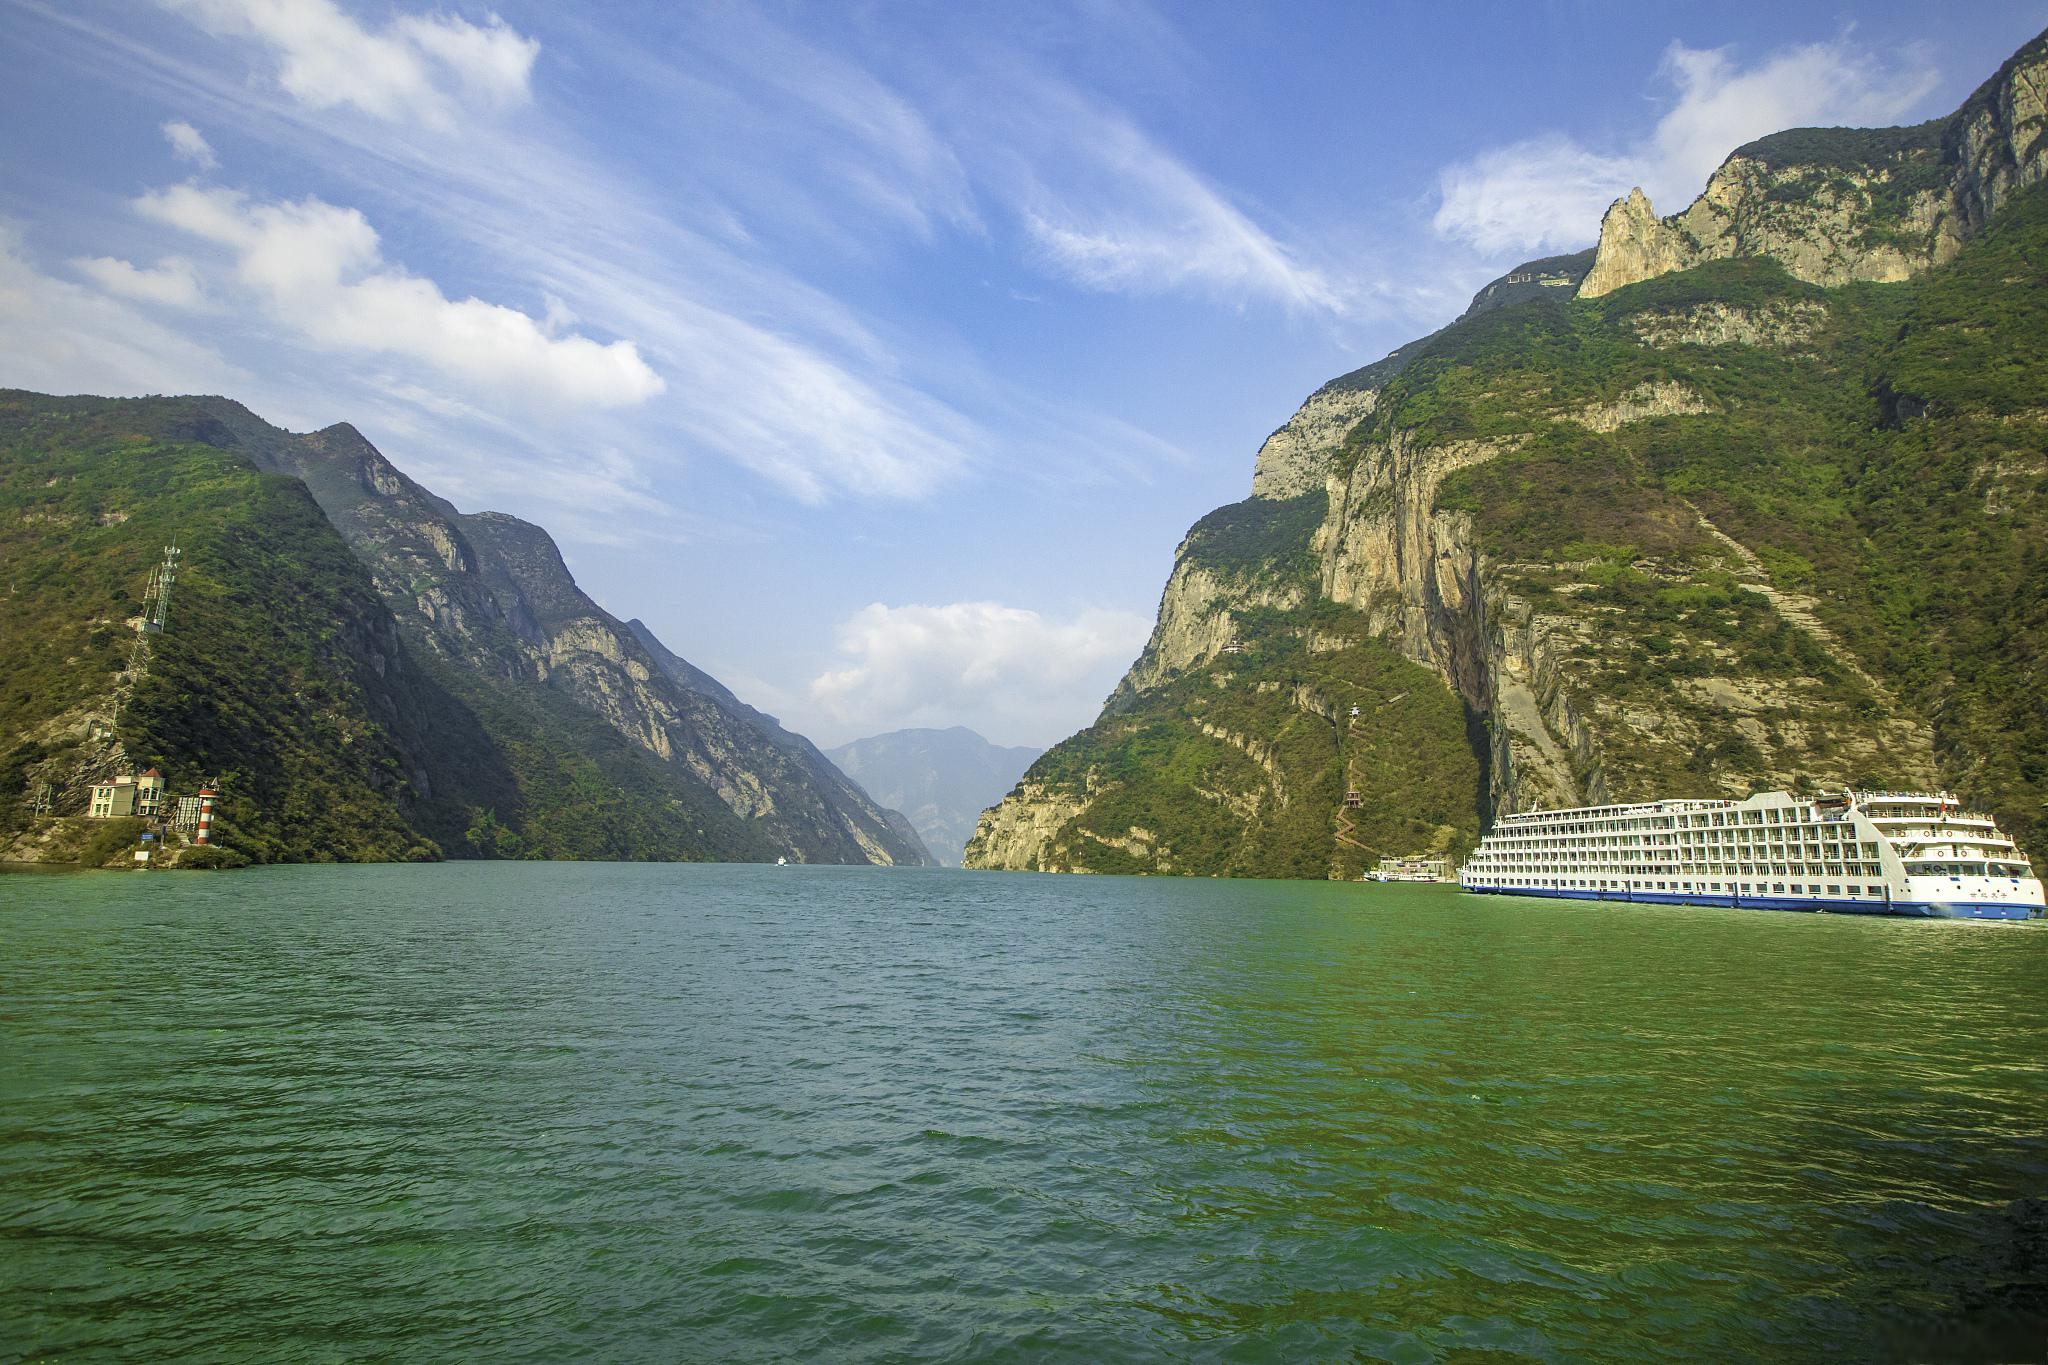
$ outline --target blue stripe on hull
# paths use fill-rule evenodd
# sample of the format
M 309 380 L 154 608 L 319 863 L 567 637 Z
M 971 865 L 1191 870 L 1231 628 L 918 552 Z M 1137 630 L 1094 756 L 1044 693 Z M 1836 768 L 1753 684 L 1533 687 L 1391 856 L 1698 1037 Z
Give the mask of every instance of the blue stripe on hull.
M 1469 886 L 1460 888 L 1471 894 L 1521 896 L 1588 901 L 1609 901 L 1627 903 L 1700 905 L 1733 908 L 1941 918 L 1970 918 L 2004 920 L 2026 920 L 2038 914 L 2037 908 L 2004 903 L 1944 903 L 1895 901 L 1889 904 L 1876 900 L 1835 898 L 1743 897 L 1738 900 L 1726 894 L 1629 892 L 1543 888 L 1486 888 Z

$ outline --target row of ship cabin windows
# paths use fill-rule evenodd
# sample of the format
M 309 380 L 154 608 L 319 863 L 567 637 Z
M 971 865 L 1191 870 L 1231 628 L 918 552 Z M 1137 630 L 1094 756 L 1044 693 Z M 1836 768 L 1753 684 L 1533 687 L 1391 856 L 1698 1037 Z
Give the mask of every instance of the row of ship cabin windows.
M 1984 876 L 2017 878 L 2028 875 L 2029 869 L 2024 864 L 2002 863 L 1957 863 L 1945 864 L 1910 862 L 1905 865 L 1909 876 L 1947 876 L 1953 878 L 1965 876 Z
M 1801 883 L 1756 883 L 1630 880 L 1610 882 L 1585 879 L 1535 877 L 1515 880 L 1514 884 L 1559 889 L 1655 891 L 1671 893 L 1760 895 L 1814 895 L 1883 898 L 1883 885 Z M 1497 880 L 1481 877 L 1482 882 Z
M 1810 852 L 1804 857 L 1786 857 L 1783 849 L 1716 853 L 1710 856 L 1679 858 L 1649 850 L 1596 850 L 1589 853 L 1579 852 L 1489 850 L 1474 857 L 1474 863 L 1527 872 L 1550 871 L 1573 865 L 1593 865 L 1624 873 L 1631 871 L 1649 875 L 1682 871 L 1672 864 L 1710 864 L 1715 869 L 1755 865 L 1767 876 L 1770 872 L 1821 875 L 1824 865 L 1829 876 L 1882 875 L 1874 849 L 1864 855 L 1868 862 L 1857 862 L 1851 849 L 1849 858 Z M 1634 864 L 1631 868 L 1615 864 Z M 1666 866 L 1641 866 L 1646 863 Z
M 1790 875 L 1850 877 L 1883 875 L 1881 866 L 1876 864 L 1820 863 L 1760 863 L 1728 863 L 1698 870 L 1707 872 L 1720 871 L 1725 875 L 1739 867 L 1742 875 Z M 1475 860 L 1478 867 L 1510 876 L 1557 873 L 1566 869 L 1569 862 L 1556 860 L 1538 863 L 1496 863 Z M 1604 870 L 1623 876 L 1632 874 L 1654 876 L 1661 871 L 1667 874 L 1680 870 L 1676 868 L 1634 865 L 1597 867 L 1600 860 L 1589 860 L 1596 864 L 1595 870 Z M 1917 875 L 1943 875 L 1931 870 L 1910 869 Z M 1982 865 L 1978 865 L 1977 875 L 1982 875 Z
M 1543 850 L 1561 848 L 1581 849 L 1638 848 L 1678 848 L 1673 836 L 1650 836 L 1647 845 L 1641 836 L 1630 836 L 1619 839 L 1605 838 L 1528 839 L 1512 838 L 1491 841 L 1490 850 Z M 1787 844 L 1783 838 L 1774 836 L 1768 846 L 1774 849 L 1803 848 L 1815 851 L 1813 856 L 1819 856 L 1819 850 L 1826 848 L 1830 857 L 1854 856 L 1860 847 L 1863 859 L 1877 859 L 1878 843 L 1849 841 L 1808 839 Z M 1765 842 L 1745 839 L 1723 844 L 1710 835 L 1704 844 L 1694 841 L 1681 845 L 1688 851 L 1708 854 L 1732 848 L 1762 848 Z
M 1907 874 L 1914 876 L 1941 876 L 1953 879 L 1969 876 L 1985 876 L 2015 879 L 2029 875 L 2030 869 L 2026 864 L 1994 862 L 1935 863 L 1914 861 L 1906 864 Z M 1825 864 L 1779 864 L 1770 869 L 1780 874 L 1875 876 L 1882 875 L 1881 867 L 1873 864 Z M 1553 858 L 1543 861 L 1505 861 L 1497 863 L 1484 857 L 1473 860 L 1478 869 L 1504 876 L 1534 876 L 1538 871 L 1551 872 L 1572 859 Z M 1638 867 L 1634 871 L 1651 873 L 1655 870 Z
M 1696 830 L 1766 826 L 1840 825 L 1847 822 L 1844 816 L 1811 817 L 1802 809 L 1771 808 L 1761 811 L 1733 811 L 1595 820 L 1557 821 L 1526 824 L 1512 818 L 1506 827 L 1518 832 L 1526 830 L 1547 834 L 1676 829 Z

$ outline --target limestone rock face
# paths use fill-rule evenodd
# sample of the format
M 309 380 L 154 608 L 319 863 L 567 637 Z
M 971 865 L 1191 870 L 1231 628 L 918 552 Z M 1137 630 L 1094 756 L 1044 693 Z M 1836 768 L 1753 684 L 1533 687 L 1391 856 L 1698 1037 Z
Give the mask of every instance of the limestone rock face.
M 1324 389 L 1311 396 L 1286 424 L 1272 434 L 1262 445 L 1255 459 L 1252 496 L 1282 501 L 1322 487 L 1331 458 L 1354 426 L 1375 411 L 1378 389 L 1355 391 Z
M 1044 856 L 1063 827 L 1086 809 L 1087 800 L 1027 779 L 1008 797 L 983 813 L 963 854 L 965 867 L 1015 871 L 1045 870 Z
M 1632 473 L 1603 484 L 1615 465 L 1658 458 L 1640 424 L 1726 421 L 1745 391 L 1719 385 L 1716 357 L 1668 357 L 1634 368 L 1645 354 L 1685 347 L 1747 346 L 1778 352 L 1788 367 L 1813 364 L 1841 305 L 1788 288 L 1625 311 L 1570 303 L 1711 261 L 1762 255 L 1813 286 L 1906 280 L 1961 253 L 2003 201 L 2048 175 L 2048 34 L 2018 55 L 1949 120 L 1910 130 L 1809 130 L 1767 138 L 1735 153 L 1685 213 L 1662 219 L 1639 189 L 1608 209 L 1595 253 L 1530 263 L 1482 290 L 1464 319 L 1319 389 L 1257 452 L 1251 502 L 1213 512 L 1179 548 L 1152 636 L 1093 728 L 1047 755 L 980 824 L 966 864 L 997 868 L 1185 870 L 1188 846 L 1167 848 L 1175 830 L 1277 830 L 1276 810 L 1328 821 L 1329 846 L 1351 842 L 1373 793 L 1351 790 L 1356 749 L 1396 697 L 1323 667 L 1361 628 L 1462 702 L 1482 820 L 1518 810 L 1685 794 L 1742 796 L 1753 787 L 1852 781 L 1869 772 L 1924 787 L 1957 770 L 1924 711 L 1902 703 L 1825 624 L 1824 603 L 1787 586 L 1757 554 L 1707 520 L 1713 501 Z M 1624 563 L 1592 535 L 1513 564 L 1483 551 L 1469 507 L 1512 518 L 1516 483 L 1447 482 L 1509 458 L 1535 478 L 1582 478 L 1589 495 L 1664 501 L 1613 519 L 1640 530 Z M 1575 314 L 1537 337 L 1529 362 L 1483 349 L 1515 329 L 1462 330 L 1491 308 L 1561 306 Z M 1226 651 L 1251 624 L 1301 644 L 1273 669 Z M 1445 389 L 1388 390 L 1389 381 L 1421 358 L 1442 357 Z M 1316 760 L 1290 718 L 1310 712 L 1328 724 L 1335 758 Z M 1987 473 L 1984 510 L 1997 517 L 2021 474 Z M 1588 335 L 1613 348 L 1582 364 L 1556 353 Z M 1689 614 L 1696 593 L 1727 602 L 1725 618 Z M 1414 806 L 1407 848 L 1437 847 Z M 1179 772 L 1144 787 L 1132 774 L 1150 763 Z M 1224 550 L 1202 540 L 1205 525 L 1237 538 Z M 1450 750 L 1438 741 L 1425 761 L 1449 772 Z M 1925 414 L 1900 397 L 1900 419 Z M 1273 571 L 1241 571 L 1249 554 Z M 1421 792 L 1427 774 L 1398 775 Z
M 1642 383 L 1614 402 L 1588 405 L 1571 414 L 1572 419 L 1594 431 L 1612 432 L 1629 423 L 1657 417 L 1700 414 L 1711 410 L 1711 405 L 1700 394 L 1683 384 L 1674 382 Z
M 1630 328 L 1644 343 L 1661 348 L 1689 345 L 1714 346 L 1736 344 L 1795 351 L 1810 341 L 1827 315 L 1826 307 L 1813 303 L 1777 305 L 1753 309 L 1736 307 L 1716 301 L 1669 312 L 1642 312 L 1629 319 Z
M 1711 177 L 1704 191 L 1683 213 L 1660 219 L 1639 187 L 1611 206 L 1603 220 L 1595 260 L 1578 291 L 1580 298 L 1595 298 L 1634 283 L 1714 260 L 1740 256 L 1773 258 L 1796 278 L 1828 287 L 1856 281 L 1897 282 L 1952 259 L 2014 192 L 2048 177 L 2048 108 L 2048 43 L 2037 37 L 1949 118 L 1908 130 L 1793 130 L 1738 148 Z
M 1233 612 L 1268 607 L 1287 609 L 1300 605 L 1302 593 L 1275 589 L 1265 584 L 1229 581 L 1197 563 L 1190 563 L 1184 555 L 1179 557 L 1162 598 L 1154 633 L 1111 700 L 1144 692 L 1198 663 L 1220 657 L 1234 636 Z
M 1658 219 L 1645 193 L 1638 187 L 1609 207 L 1602 220 L 1595 262 L 1579 288 L 1579 297 L 1597 297 L 1629 284 L 1684 268 L 1695 261 L 1695 254 L 1676 227 Z

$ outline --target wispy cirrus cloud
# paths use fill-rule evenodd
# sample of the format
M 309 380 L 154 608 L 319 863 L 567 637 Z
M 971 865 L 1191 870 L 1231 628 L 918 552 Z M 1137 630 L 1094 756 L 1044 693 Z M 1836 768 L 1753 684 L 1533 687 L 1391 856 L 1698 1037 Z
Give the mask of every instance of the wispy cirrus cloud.
M 1040 272 L 1092 293 L 1190 294 L 1236 306 L 1278 306 L 1292 312 L 1343 312 L 1352 301 L 1342 283 L 1220 186 L 1139 126 L 1129 112 L 1008 49 L 917 74 L 914 94 L 742 6 L 675 19 L 699 59 L 682 62 L 600 42 L 610 61 L 671 101 L 701 144 L 690 166 L 732 202 L 766 206 L 779 218 L 837 236 L 850 226 L 820 193 L 828 185 L 841 202 L 848 193 L 885 221 L 904 224 L 924 237 L 943 225 L 979 235 L 1013 231 L 1015 242 Z M 1108 5 L 1106 18 L 1163 38 L 1171 28 L 1145 6 Z M 728 163 L 714 143 L 770 138 L 777 154 Z
M 1606 206 L 1639 185 L 1664 212 L 1675 211 L 1702 188 L 1709 175 L 1735 147 L 1782 128 L 1817 125 L 1880 126 L 1906 118 L 1934 87 L 1938 76 L 1911 51 L 1892 58 L 1861 47 L 1847 35 L 1837 41 L 1778 49 L 1745 66 L 1730 49 L 1694 49 L 1675 42 L 1666 51 L 1656 76 L 1667 88 L 1668 108 L 1646 135 L 1611 148 L 1596 148 L 1554 131 L 1484 151 L 1441 171 L 1435 231 L 1491 255 L 1577 247 L 1592 242 Z
M 800 501 L 922 497 L 979 469 L 1092 480 L 1184 457 L 1145 431 L 1027 394 L 942 338 L 896 332 L 786 265 L 788 233 L 814 231 L 838 244 L 947 231 L 981 242 L 1009 229 L 1048 273 L 1094 290 L 1185 292 L 1314 309 L 1318 277 L 1126 119 L 1089 185 L 1063 173 L 1033 181 L 1018 169 L 1026 157 L 1063 161 L 1062 132 L 1093 137 L 1086 123 L 1023 138 L 960 115 L 956 103 L 885 80 L 874 68 L 742 6 L 679 14 L 674 41 L 630 52 L 598 35 L 568 58 L 625 77 L 660 133 L 663 160 L 624 156 L 560 109 L 494 117 L 527 95 L 538 42 L 503 25 L 406 11 L 379 22 L 327 0 L 159 0 L 251 57 L 258 79 L 160 42 L 138 41 L 84 12 L 43 11 L 194 120 L 237 128 L 250 147 L 355 183 L 360 198 L 245 195 L 195 185 L 144 196 L 144 215 L 169 234 L 76 267 L 112 295 L 192 304 L 167 262 L 193 257 L 199 296 L 220 302 L 205 328 L 225 349 L 288 342 L 343 416 L 370 390 L 393 432 L 418 435 L 429 468 L 474 445 L 448 424 L 488 424 L 505 442 L 493 470 L 545 463 L 560 442 L 597 436 L 657 482 L 705 455 L 747 468 Z M 535 397 L 616 405 L 602 434 L 507 424 L 494 407 Z M 370 73 L 356 91 L 306 49 L 322 33 Z M 470 297 L 431 278 L 443 256 L 461 259 Z M 387 260 L 372 222 L 406 241 L 407 264 Z M 521 486 L 505 474 L 477 472 L 469 486 Z M 1113 124 L 1121 115 L 1099 102 L 1075 116 Z M 1187 251 L 1177 231 L 1208 236 L 1214 249 Z M 425 371 L 366 376 L 411 358 Z M 460 131 L 427 115 L 461 109 Z M 650 184 L 649 163 L 673 176 Z
M 1064 90 L 1049 93 L 1040 104 L 1051 116 L 1034 122 L 1039 129 L 1058 129 L 1065 156 L 1032 155 L 1015 195 L 1017 209 L 1041 264 L 1086 289 L 1152 294 L 1192 290 L 1233 304 L 1270 303 L 1296 312 L 1344 312 L 1348 302 L 1327 272 L 1310 265 L 1197 172 L 1146 135 L 1125 116 Z

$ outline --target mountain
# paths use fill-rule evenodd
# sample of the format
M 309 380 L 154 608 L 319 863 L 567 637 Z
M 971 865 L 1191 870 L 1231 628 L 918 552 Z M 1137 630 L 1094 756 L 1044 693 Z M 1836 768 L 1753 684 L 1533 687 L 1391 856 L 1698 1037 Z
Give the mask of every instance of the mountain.
M 138 762 L 156 763 L 179 791 L 222 776 L 225 844 L 256 861 L 451 856 L 928 863 L 929 856 L 901 816 L 878 807 L 808 745 L 582 593 L 544 530 L 500 513 L 464 514 L 396 469 L 349 425 L 295 436 L 221 397 L 96 400 L 0 391 L 0 531 L 8 578 L 0 609 L 6 639 L 42 642 L 0 654 L 0 858 L 62 856 L 61 826 L 36 824 L 27 800 L 47 782 L 59 815 L 82 806 L 85 784 Z M 169 629 L 153 637 L 141 668 L 129 668 L 137 597 L 158 548 L 175 537 L 186 550 Z
M 825 752 L 828 758 L 880 803 L 905 813 L 927 846 L 942 864 L 956 865 L 982 811 L 1003 799 L 1042 749 L 996 746 L 970 729 L 958 726 L 945 729 L 907 729 L 860 739 Z
M 1047 751 L 969 842 L 969 866 L 1351 878 L 1381 855 L 1465 852 L 1497 814 L 1539 806 L 1843 784 L 1953 787 L 2039 851 L 2048 841 L 2048 388 L 2048 34 L 2029 43 L 1951 117 L 1908 130 L 1795 129 L 1738 149 L 1683 214 L 1658 219 L 1638 191 L 1607 212 L 1594 253 L 1530 263 L 1486 288 L 1455 323 L 1319 390 L 1259 450 L 1249 499 L 1203 517 L 1180 545 L 1151 639 L 1092 727 Z

